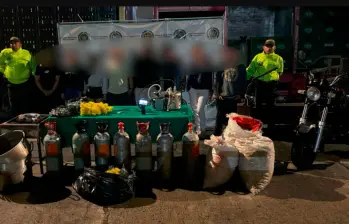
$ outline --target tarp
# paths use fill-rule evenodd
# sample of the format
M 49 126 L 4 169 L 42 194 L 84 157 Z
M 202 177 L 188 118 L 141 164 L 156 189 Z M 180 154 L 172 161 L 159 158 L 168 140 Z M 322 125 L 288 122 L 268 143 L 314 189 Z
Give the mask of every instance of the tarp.
M 75 42 L 79 42 L 93 40 L 107 40 L 133 38 L 151 38 L 174 39 L 182 39 L 215 43 L 222 45 L 224 36 L 223 31 L 224 22 L 222 17 L 217 18 L 204 18 L 184 19 L 162 20 L 158 21 L 136 22 L 119 21 L 111 22 L 92 22 L 70 23 L 58 23 L 58 32 L 59 44 L 71 44 Z

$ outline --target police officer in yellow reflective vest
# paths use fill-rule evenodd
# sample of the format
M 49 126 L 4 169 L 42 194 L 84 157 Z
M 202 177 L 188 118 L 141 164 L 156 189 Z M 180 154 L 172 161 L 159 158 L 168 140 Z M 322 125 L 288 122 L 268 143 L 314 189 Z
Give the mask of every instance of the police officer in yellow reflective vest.
M 250 64 L 246 69 L 247 73 L 247 80 L 262 74 L 276 67 L 277 69 L 262 77 L 257 80 L 256 87 L 256 101 L 257 115 L 252 115 L 255 117 L 260 119 L 263 117 L 264 119 L 262 120 L 266 125 L 273 126 L 272 117 L 273 108 L 275 104 L 275 94 L 278 81 L 283 72 L 284 66 L 284 62 L 282 57 L 275 53 L 276 46 L 275 45 L 275 40 L 269 39 L 265 41 L 263 48 L 263 52 L 256 55 L 252 60 Z M 261 114 L 261 105 L 266 104 L 263 107 L 264 115 Z
M 5 49 L 0 52 L 0 73 L 3 73 L 8 82 L 9 90 L 9 96 L 13 115 L 16 116 L 22 113 L 32 112 L 30 106 L 29 100 L 34 88 L 33 83 L 33 79 L 30 79 L 31 75 L 35 76 L 36 68 L 36 64 L 32 56 L 29 51 L 22 49 L 22 44 L 19 38 L 13 36 L 10 40 L 10 48 Z

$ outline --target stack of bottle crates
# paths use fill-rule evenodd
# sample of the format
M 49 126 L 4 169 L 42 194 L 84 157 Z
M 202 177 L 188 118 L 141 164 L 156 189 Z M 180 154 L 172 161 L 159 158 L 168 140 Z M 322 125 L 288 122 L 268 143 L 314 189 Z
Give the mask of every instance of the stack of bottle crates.
M 17 36 L 19 35 L 18 30 L 17 9 L 17 7 L 0 7 L 0 50 L 9 47 L 9 41 L 12 36 Z
M 98 8 L 96 7 L 79 7 L 78 10 L 78 14 L 79 18 L 77 19 L 84 21 L 98 21 Z
M 29 51 L 34 54 L 39 50 L 39 46 L 38 45 L 39 41 L 38 24 L 37 13 L 38 15 L 38 8 L 35 6 L 31 7 L 18 7 L 18 11 L 17 16 L 18 16 L 18 20 L 19 38 L 21 39 L 23 46 L 23 48 Z
M 38 29 L 40 37 L 39 45 L 40 49 L 51 47 L 57 44 L 58 43 L 57 30 L 57 11 L 56 7 L 39 7 L 38 10 L 38 22 L 39 20 Z
M 78 11 L 76 7 L 62 6 L 58 6 L 57 9 L 57 16 L 58 20 L 57 21 L 58 23 L 63 22 L 80 22 L 80 20 L 78 20 L 78 15 L 77 17 Z
M 114 6 L 111 6 L 107 7 L 99 7 L 99 16 L 98 20 L 101 21 L 107 21 L 114 20 L 118 20 L 118 7 Z
M 298 49 L 304 51 L 307 56 L 305 63 L 313 63 L 318 58 L 324 55 L 339 55 L 346 56 L 349 48 L 349 44 L 347 36 L 347 28 L 341 24 L 341 21 L 347 21 L 349 17 L 345 7 L 301 7 L 300 11 L 299 28 L 299 37 Z M 316 67 L 325 67 L 327 62 L 322 60 L 313 65 Z M 304 66 L 299 62 L 297 68 L 304 68 Z

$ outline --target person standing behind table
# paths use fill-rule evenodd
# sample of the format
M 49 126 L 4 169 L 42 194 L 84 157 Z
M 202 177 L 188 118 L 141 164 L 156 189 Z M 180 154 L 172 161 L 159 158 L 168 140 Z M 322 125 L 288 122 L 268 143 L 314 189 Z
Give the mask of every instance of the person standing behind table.
M 276 67 L 278 70 L 273 71 L 266 75 L 258 79 L 257 83 L 256 100 L 257 116 L 260 120 L 260 116 L 259 112 L 263 102 L 266 104 L 265 109 L 265 115 L 266 125 L 263 126 L 266 127 L 269 125 L 272 125 L 272 112 L 274 107 L 275 101 L 275 93 L 279 79 L 283 72 L 284 68 L 284 62 L 282 57 L 275 53 L 276 46 L 275 45 L 275 41 L 271 39 L 267 39 L 263 47 L 263 52 L 256 55 L 252 60 L 250 64 L 246 69 L 247 75 L 247 80 L 262 74 Z
M 181 83 L 180 84 L 181 79 L 180 74 L 180 70 L 178 62 L 175 55 L 171 48 L 170 48 L 166 46 L 164 50 L 163 51 L 163 61 L 160 66 L 159 75 L 164 79 L 169 79 L 174 81 L 176 89 L 180 89 Z M 163 85 L 164 89 L 162 90 L 166 90 L 171 87 L 171 88 L 175 87 L 173 83 L 167 80 L 166 80 Z
M 88 78 L 88 74 L 86 72 L 82 71 L 78 71 L 74 72 L 66 72 L 62 75 L 63 97 L 62 97 L 66 103 L 70 100 L 77 99 L 81 97 L 86 83 Z
M 37 70 L 35 78 L 36 85 L 39 90 L 39 107 L 40 113 L 47 113 L 58 106 L 64 104 L 64 102 L 62 98 L 61 97 L 60 80 L 62 72 L 55 68 L 52 68 L 46 67 L 41 64 L 37 66 Z
M 94 73 L 96 74 L 91 74 L 88 79 L 84 89 L 84 94 L 90 99 L 98 101 L 101 100 L 105 101 L 107 100 L 108 86 L 108 77 L 99 73 Z
M 8 82 L 9 97 L 13 115 L 16 116 L 23 113 L 28 113 L 32 109 L 29 103 L 32 94 L 33 85 L 31 75 L 35 76 L 36 70 L 36 64 L 34 59 L 28 50 L 22 49 L 22 44 L 21 40 L 17 37 L 11 37 L 10 42 L 10 48 L 3 49 L 0 53 L 0 73 L 3 73 Z
M 137 105 L 139 101 L 139 99 L 144 98 L 148 100 L 148 93 L 149 87 L 159 79 L 159 65 L 153 57 L 153 53 L 150 47 L 146 47 L 146 48 L 142 50 L 141 55 L 137 58 L 135 59 L 134 68 L 135 92 L 135 100 Z
M 204 72 L 193 75 L 189 75 L 187 79 L 187 86 L 186 88 L 188 91 L 190 99 L 190 104 L 194 113 L 196 129 L 196 132 L 199 136 L 205 132 L 206 124 L 206 120 L 204 108 L 207 103 L 209 96 L 210 92 L 213 88 L 213 72 Z
M 222 72 L 217 72 L 215 76 L 215 85 L 213 98 L 217 100 L 217 110 L 216 123 L 214 135 L 219 137 L 222 133 L 222 130 L 224 125 L 226 126 L 228 122 L 227 114 L 237 112 L 237 101 L 241 98 L 237 91 L 236 92 L 235 83 L 238 78 L 238 70 L 234 68 L 230 68 Z
M 107 62 L 107 75 L 109 84 L 107 98 L 107 104 L 115 106 L 124 106 L 131 105 L 131 97 L 133 93 L 133 78 L 130 74 L 129 64 L 127 62 L 127 57 L 125 57 L 125 52 L 121 49 L 113 49 L 109 57 L 106 62 Z
M 99 68 L 98 64 L 98 59 L 94 57 L 93 56 L 90 60 L 90 65 L 91 65 L 90 69 L 91 73 L 87 80 L 87 84 L 85 86 L 84 90 L 84 94 L 90 99 L 98 101 L 101 100 L 105 101 L 107 100 L 108 86 L 108 77 L 105 75 L 100 73 L 102 72 Z

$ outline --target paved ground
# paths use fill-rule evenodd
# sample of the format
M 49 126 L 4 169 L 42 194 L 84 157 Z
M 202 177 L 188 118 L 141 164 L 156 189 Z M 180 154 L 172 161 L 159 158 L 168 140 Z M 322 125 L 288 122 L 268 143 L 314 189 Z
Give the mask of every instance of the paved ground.
M 171 223 L 175 224 L 186 223 L 194 224 L 198 223 L 232 223 L 236 224 L 243 223 L 273 224 L 302 223 L 310 224 L 349 223 L 349 216 L 348 212 L 349 206 L 349 172 L 346 167 L 346 160 L 341 159 L 337 156 L 346 157 L 345 153 L 338 152 L 327 155 L 320 155 L 313 171 L 295 172 L 290 164 L 288 172 L 282 175 L 274 176 L 272 181 L 265 191 L 256 196 L 246 195 L 230 192 L 219 196 L 204 192 L 193 192 L 182 190 L 176 190 L 172 192 L 163 192 L 155 189 L 156 200 L 135 198 L 128 203 L 111 207 L 101 207 L 81 199 L 72 188 L 68 188 L 66 197 L 60 201 L 43 204 L 30 204 L 26 203 L 27 193 L 22 193 L 4 197 L 0 201 L 1 223 L 45 223 L 49 224 L 74 223 L 108 224 L 137 223 L 147 224 L 160 223 Z M 277 151 L 276 155 L 278 159 L 289 160 L 289 144 L 284 142 L 277 142 L 276 147 Z M 38 173 L 38 166 L 35 166 L 35 172 Z M 55 195 L 54 190 L 50 194 Z

